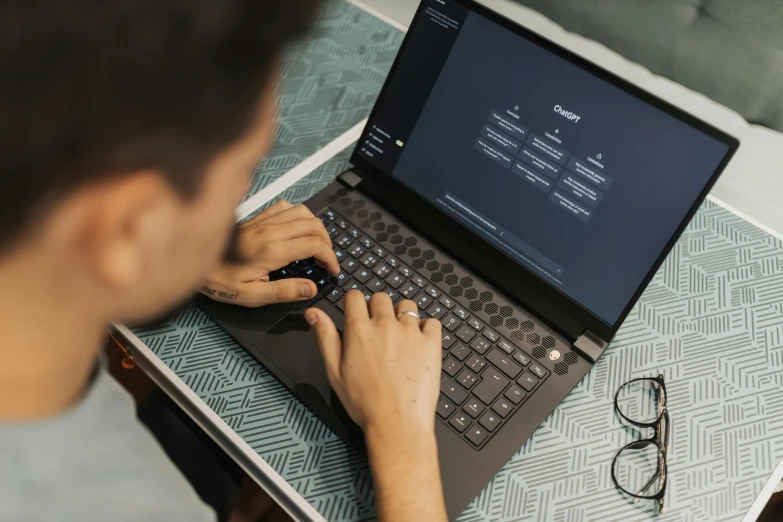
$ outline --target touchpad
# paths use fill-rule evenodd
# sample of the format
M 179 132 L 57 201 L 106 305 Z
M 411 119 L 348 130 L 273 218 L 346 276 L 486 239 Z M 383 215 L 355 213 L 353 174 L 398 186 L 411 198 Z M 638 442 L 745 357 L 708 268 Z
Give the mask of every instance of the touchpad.
M 362 439 L 361 429 L 352 421 L 328 382 L 324 364 L 311 327 L 304 318 L 303 311 L 294 311 L 287 315 L 252 344 L 293 383 L 293 392 L 327 424 L 338 435 L 360 447 Z M 329 303 L 322 301 L 314 306 L 323 310 L 334 319 L 341 319 L 336 325 L 342 331 L 342 316 Z

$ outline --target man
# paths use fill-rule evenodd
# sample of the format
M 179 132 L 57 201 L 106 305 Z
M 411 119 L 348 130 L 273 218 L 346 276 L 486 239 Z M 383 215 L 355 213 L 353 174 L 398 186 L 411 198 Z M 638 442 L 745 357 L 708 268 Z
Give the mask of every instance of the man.
M 234 209 L 247 186 L 248 174 L 272 138 L 276 74 L 283 45 L 309 27 L 318 7 L 317 0 L 113 0 L 70 2 L 7 0 L 0 4 L 0 295 L 0 520 L 210 520 L 214 518 L 147 432 L 137 423 L 131 398 L 100 368 L 99 355 L 106 329 L 111 322 L 141 322 L 157 316 L 199 290 L 248 306 L 307 298 L 315 291 L 310 282 L 269 283 L 268 273 L 296 259 L 313 256 L 334 274 L 339 270 L 324 229 L 306 209 L 279 203 L 242 228 L 236 246 L 242 260 L 216 268 L 234 225 Z M 375 295 L 368 306 L 358 292 L 346 295 L 346 332 L 341 340 L 330 320 L 316 309 L 306 313 L 322 347 L 330 380 L 353 418 L 365 429 L 381 520 L 445 520 L 434 435 L 434 415 L 439 379 L 440 325 L 432 320 L 419 324 L 414 303 L 402 302 L 395 311 L 387 295 Z

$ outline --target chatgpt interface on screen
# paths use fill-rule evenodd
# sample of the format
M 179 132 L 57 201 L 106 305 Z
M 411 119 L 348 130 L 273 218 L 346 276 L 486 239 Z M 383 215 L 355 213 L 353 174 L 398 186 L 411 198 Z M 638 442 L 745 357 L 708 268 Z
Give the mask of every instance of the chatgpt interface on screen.
M 359 154 L 390 174 L 485 239 L 489 245 L 499 249 L 610 324 L 614 324 L 727 153 L 728 146 L 495 23 L 448 0 L 425 0 L 424 14 L 411 29 L 408 45 L 374 116 L 359 143 Z

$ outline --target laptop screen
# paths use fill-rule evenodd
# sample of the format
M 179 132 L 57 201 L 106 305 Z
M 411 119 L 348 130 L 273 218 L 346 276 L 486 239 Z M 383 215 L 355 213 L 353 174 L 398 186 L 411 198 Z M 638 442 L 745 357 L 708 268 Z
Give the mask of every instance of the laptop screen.
M 358 154 L 404 184 L 501 251 L 609 324 L 616 322 L 730 150 L 730 146 L 529 40 L 450 0 L 424 0 L 397 65 L 356 149 Z

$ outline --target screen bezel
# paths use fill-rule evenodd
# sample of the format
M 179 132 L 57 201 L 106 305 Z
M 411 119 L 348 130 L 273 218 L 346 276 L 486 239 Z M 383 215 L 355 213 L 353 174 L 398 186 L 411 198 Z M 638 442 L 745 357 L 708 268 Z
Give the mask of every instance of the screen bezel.
M 573 340 L 587 330 L 607 342 L 611 340 L 654 276 L 740 145 L 737 139 L 581 57 L 509 19 L 472 0 L 450 0 L 455 3 L 488 19 L 617 87 L 725 144 L 728 150 L 722 161 L 696 200 L 616 321 L 610 324 L 538 276 L 411 189 L 358 154 L 358 145 L 353 151 L 351 162 L 363 178 L 362 187 L 382 204 L 394 209 L 397 214 L 451 253 L 508 295 Z M 422 0 L 368 120 L 372 122 L 407 46 L 410 34 L 421 20 L 426 2 Z

